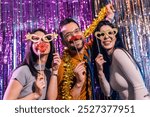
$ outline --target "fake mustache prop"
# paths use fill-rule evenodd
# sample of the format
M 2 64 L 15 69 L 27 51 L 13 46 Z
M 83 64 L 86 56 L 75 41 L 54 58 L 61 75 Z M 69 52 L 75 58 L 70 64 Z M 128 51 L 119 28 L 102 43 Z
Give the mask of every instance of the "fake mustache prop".
M 91 40 L 87 40 L 89 41 L 84 43 L 84 47 L 87 49 L 91 47 L 93 43 L 93 39 L 89 39 Z M 70 40 L 68 41 L 71 42 L 82 39 L 82 36 L 80 35 L 75 35 L 77 36 L 72 36 Z
M 68 41 L 74 41 L 82 39 L 82 36 L 80 35 L 75 35 L 77 36 L 72 36 L 70 40 Z

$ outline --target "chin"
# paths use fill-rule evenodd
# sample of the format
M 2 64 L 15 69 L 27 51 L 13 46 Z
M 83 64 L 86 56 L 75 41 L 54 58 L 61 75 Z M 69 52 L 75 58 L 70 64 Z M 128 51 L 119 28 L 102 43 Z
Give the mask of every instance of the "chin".
M 104 45 L 104 49 L 109 50 L 113 48 L 111 47 L 105 47 Z
M 40 55 L 46 55 L 50 53 L 45 51 L 44 52 L 40 52 Z
M 78 47 L 77 49 L 73 46 L 68 48 L 72 51 L 81 51 L 82 50 L 84 46 Z
M 41 53 L 41 56 L 44 56 L 50 54 L 48 53 Z
M 84 48 L 82 47 L 80 48 L 76 49 L 79 51 L 80 51 Z
M 84 42 L 82 40 L 82 43 L 76 48 L 81 49 L 84 47 Z
M 110 49 L 111 49 L 115 46 L 111 44 L 109 45 L 103 45 L 104 48 L 109 50 Z

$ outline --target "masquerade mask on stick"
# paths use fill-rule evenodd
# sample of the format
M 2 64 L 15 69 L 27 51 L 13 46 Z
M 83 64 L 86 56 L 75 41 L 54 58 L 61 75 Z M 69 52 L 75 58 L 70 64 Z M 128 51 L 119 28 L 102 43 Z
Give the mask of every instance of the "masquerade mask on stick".
M 29 40 L 35 43 L 38 43 L 36 47 L 36 50 L 39 50 L 41 52 L 45 52 L 48 46 L 47 43 L 50 43 L 48 42 L 55 40 L 53 39 L 57 39 L 58 34 L 54 33 L 47 34 L 41 37 L 35 34 L 30 34 L 29 32 L 26 36 L 26 40 Z

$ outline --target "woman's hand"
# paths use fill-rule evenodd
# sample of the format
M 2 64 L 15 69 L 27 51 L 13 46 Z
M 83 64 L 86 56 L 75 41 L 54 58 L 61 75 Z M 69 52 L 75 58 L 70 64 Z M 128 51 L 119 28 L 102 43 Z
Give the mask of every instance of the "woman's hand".
M 35 93 L 38 95 L 36 95 L 38 99 L 41 95 L 42 96 L 43 89 L 44 89 L 46 85 L 45 82 L 44 74 L 40 73 L 40 75 L 39 73 L 35 82 Z
M 54 53 L 53 56 L 52 68 L 52 72 L 57 71 L 58 72 L 59 67 L 61 63 L 61 61 L 60 57 L 58 53 Z
M 98 55 L 95 60 L 96 61 L 96 65 L 98 73 L 103 73 L 103 64 L 107 62 L 105 61 L 102 54 L 98 54 Z

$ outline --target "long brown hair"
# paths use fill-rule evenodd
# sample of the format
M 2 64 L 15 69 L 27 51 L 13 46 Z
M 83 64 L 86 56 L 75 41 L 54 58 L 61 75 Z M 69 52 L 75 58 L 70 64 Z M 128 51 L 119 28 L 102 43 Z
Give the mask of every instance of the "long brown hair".
M 34 66 L 36 63 L 38 59 L 38 57 L 33 51 L 32 46 L 33 42 L 29 41 L 28 43 L 27 41 L 27 45 L 26 52 L 24 60 L 20 66 L 27 65 L 29 68 L 33 76 L 37 77 L 37 75 L 38 71 L 36 70 Z M 47 71 L 48 70 L 51 68 L 53 58 L 53 54 L 55 49 L 54 50 L 54 46 L 51 40 L 50 45 L 50 52 L 49 52 L 47 61 L 45 66 Z M 34 30 L 30 33 L 33 34 L 38 31 L 43 32 L 45 34 L 46 34 L 48 33 L 44 30 L 40 28 Z M 50 38 L 49 36 L 48 38 Z

